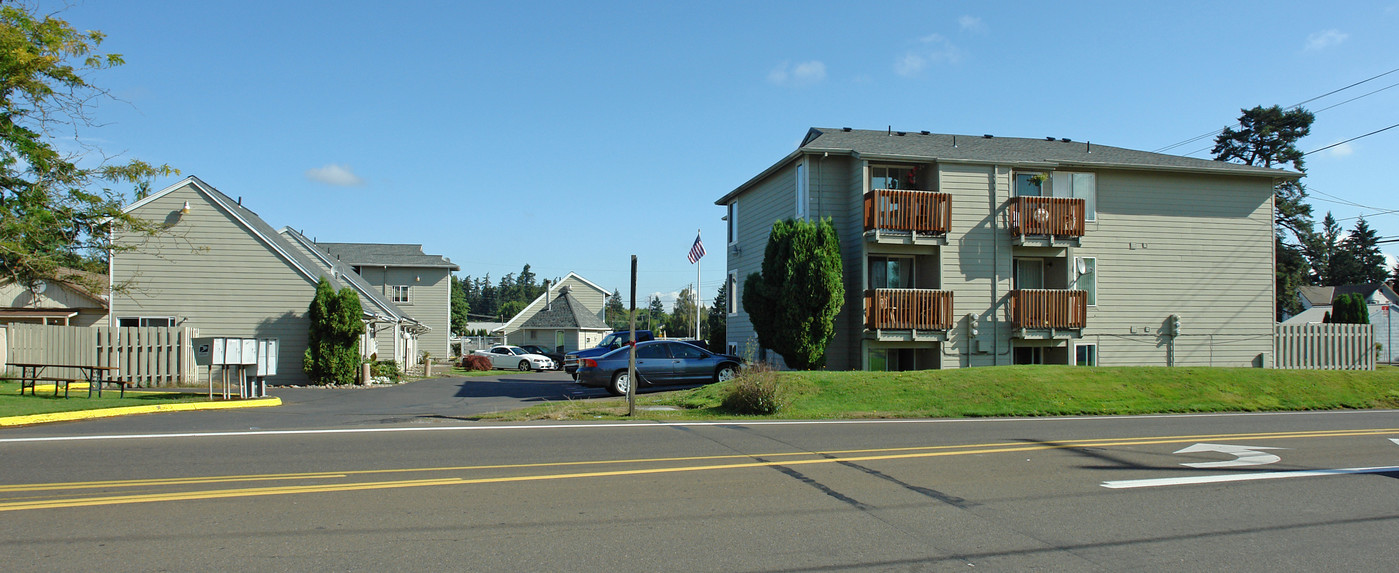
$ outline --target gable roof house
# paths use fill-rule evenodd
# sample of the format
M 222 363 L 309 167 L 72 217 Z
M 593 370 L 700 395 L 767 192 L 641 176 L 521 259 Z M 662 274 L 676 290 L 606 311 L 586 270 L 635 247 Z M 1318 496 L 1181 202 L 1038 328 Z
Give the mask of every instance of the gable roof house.
M 269 381 L 275 384 L 306 384 L 302 364 L 309 326 L 306 313 L 318 282 L 324 276 L 336 290 L 352 288 L 360 297 L 366 329 L 361 349 L 365 356 L 378 350 L 380 359 L 394 359 L 409 368 L 417 362 L 417 336 L 431 329 L 376 294 L 373 287 L 294 232 L 279 233 L 248 208 L 192 175 L 123 209 L 127 214 L 164 224 L 165 231 L 152 237 L 114 231 L 113 242 L 133 248 L 113 253 L 110 264 L 112 281 L 127 287 L 111 299 L 110 326 L 178 326 L 196 329 L 196 336 L 279 338 L 278 375 Z M 385 344 L 373 334 L 386 330 L 393 332 L 393 344 Z
M 759 270 L 773 221 L 789 218 L 830 218 L 840 240 L 846 295 L 826 357 L 830 369 L 903 370 L 1011 364 L 1271 366 L 1274 334 L 1273 189 L 1276 182 L 1301 176 L 1295 172 L 1153 153 L 1054 138 L 1033 139 L 867 130 L 812 128 L 795 150 L 715 202 L 727 208 L 728 344 L 731 351 L 742 351 L 757 340 L 741 303 L 743 278 Z
M 1283 321 L 1282 324 L 1302 324 L 1323 322 L 1338 297 L 1348 294 L 1358 294 L 1364 299 L 1369 315 L 1369 321 L 1374 327 L 1375 341 L 1382 346 L 1376 361 L 1392 364 L 1399 355 L 1394 346 L 1399 337 L 1399 294 L 1384 282 L 1357 285 L 1329 286 L 1304 286 L 1299 288 L 1298 298 L 1305 310 Z
M 605 304 L 609 291 L 574 273 L 570 272 L 503 325 L 493 331 L 503 335 L 507 345 L 535 344 L 564 353 L 595 346 L 611 330 L 604 321 Z
M 403 310 L 412 314 L 431 330 L 419 336 L 419 349 L 438 357 L 449 357 L 450 305 L 452 284 L 451 273 L 461 269 L 443 256 L 424 254 L 421 244 L 315 243 L 314 244 L 355 272 L 381 296 Z
M 60 268 L 58 274 L 64 279 L 41 281 L 33 285 L 25 285 L 8 279 L 0 283 L 0 324 L 21 323 L 74 326 L 105 325 L 108 313 L 107 276 L 74 269 Z M 91 285 L 100 285 L 101 292 L 93 292 Z

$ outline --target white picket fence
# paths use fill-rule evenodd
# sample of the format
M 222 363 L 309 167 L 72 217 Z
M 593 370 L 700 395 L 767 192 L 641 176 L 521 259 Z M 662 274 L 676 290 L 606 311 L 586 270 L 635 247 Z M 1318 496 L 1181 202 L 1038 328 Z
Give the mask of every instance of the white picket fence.
M 85 366 L 114 366 L 119 369 L 108 374 L 107 379 L 124 381 L 142 387 L 188 385 L 198 382 L 198 373 L 194 362 L 190 329 L 178 327 L 130 327 L 120 328 L 9 324 L 4 339 L 5 352 L 4 363 L 67 364 Z M 70 369 L 52 368 L 44 373 L 50 376 L 82 377 L 80 372 L 63 372 Z
M 1309 323 L 1276 326 L 1275 345 L 1275 368 L 1283 369 L 1375 370 L 1376 362 L 1375 338 L 1373 324 L 1338 324 Z

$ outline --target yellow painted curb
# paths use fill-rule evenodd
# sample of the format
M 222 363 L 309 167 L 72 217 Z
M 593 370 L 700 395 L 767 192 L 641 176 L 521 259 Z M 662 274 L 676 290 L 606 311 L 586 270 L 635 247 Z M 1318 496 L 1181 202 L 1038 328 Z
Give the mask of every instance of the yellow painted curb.
M 134 406 L 74 411 L 57 412 L 0 418 L 0 427 L 19 426 L 55 422 L 112 417 L 147 413 L 245 408 L 279 406 L 283 402 L 277 397 L 254 399 L 180 403 Z

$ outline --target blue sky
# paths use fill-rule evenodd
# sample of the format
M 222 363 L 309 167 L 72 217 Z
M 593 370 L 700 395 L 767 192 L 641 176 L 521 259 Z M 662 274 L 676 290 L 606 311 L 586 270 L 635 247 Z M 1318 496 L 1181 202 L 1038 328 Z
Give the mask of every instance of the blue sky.
M 170 164 L 238 198 L 276 228 L 287 224 L 323 241 L 416 243 L 461 265 L 461 274 L 498 278 L 528 263 L 542 279 L 574 272 L 627 296 L 630 254 L 639 257 L 639 301 L 656 292 L 668 299 L 696 279 L 685 257 L 698 229 L 707 240 L 701 296 L 709 302 L 723 279 L 723 210 L 712 202 L 790 152 L 812 126 L 1031 137 L 1054 136 L 1151 151 L 1219 129 L 1253 105 L 1292 105 L 1399 67 L 1393 31 L 1399 23 L 1399 2 L 916 2 L 494 3 L 458 2 L 75 2 L 60 14 L 77 28 L 105 31 L 104 49 L 125 55 L 128 64 L 92 78 L 124 101 L 103 103 L 97 116 L 106 125 L 83 133 L 107 152 Z M 1330 209 L 1349 228 L 1362 213 L 1383 237 L 1399 237 L 1399 212 L 1398 180 L 1377 169 L 1399 157 L 1399 127 L 1306 157 L 1317 217 Z M 1399 82 L 1399 71 L 1306 105 L 1320 113 L 1301 149 L 1309 151 L 1399 123 Z M 1207 158 L 1211 138 L 1171 151 Z

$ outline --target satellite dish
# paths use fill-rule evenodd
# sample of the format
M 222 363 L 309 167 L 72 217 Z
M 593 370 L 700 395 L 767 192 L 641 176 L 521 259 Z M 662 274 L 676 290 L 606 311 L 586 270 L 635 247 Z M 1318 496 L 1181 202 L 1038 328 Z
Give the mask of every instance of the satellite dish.
M 37 294 L 41 294 L 45 292 L 47 288 L 47 282 L 40 280 L 31 285 L 30 289 L 33 293 Z
M 1078 274 L 1081 275 L 1085 274 L 1087 270 L 1087 265 L 1085 259 L 1081 258 L 1076 258 L 1076 266 Z

